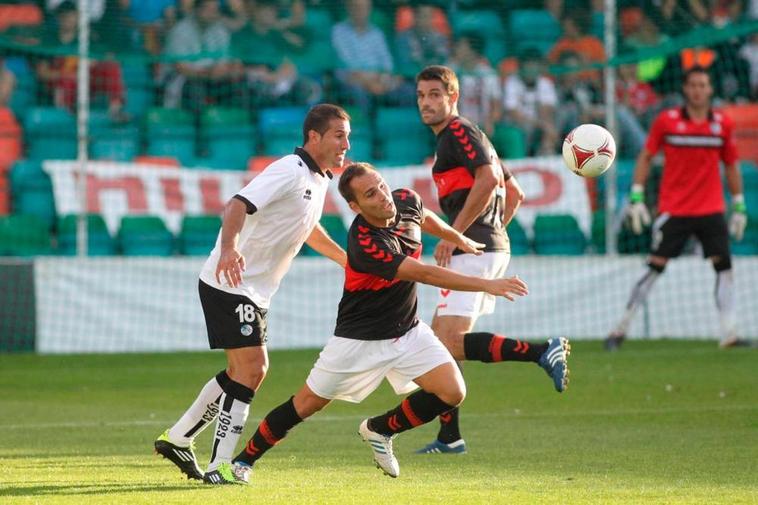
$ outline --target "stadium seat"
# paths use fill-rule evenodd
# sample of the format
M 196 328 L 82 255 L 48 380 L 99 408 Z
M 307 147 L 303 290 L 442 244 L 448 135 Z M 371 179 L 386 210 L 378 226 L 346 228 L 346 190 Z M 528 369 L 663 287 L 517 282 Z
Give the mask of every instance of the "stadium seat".
M 507 227 L 507 233 L 510 240 L 511 255 L 522 255 L 529 254 L 530 250 L 529 240 L 525 231 L 517 219 L 513 218 Z
M 429 129 L 421 123 L 416 107 L 381 107 L 377 109 L 376 124 L 376 131 L 381 155 L 380 159 L 386 164 L 405 165 L 420 163 L 433 152 L 433 135 Z
M 149 67 L 142 62 L 123 61 L 121 65 L 122 73 L 126 90 L 125 111 L 136 118 L 141 118 L 147 112 L 154 102 L 154 90 L 153 79 L 150 73 Z
M 189 216 L 183 217 L 181 230 L 178 239 L 179 251 L 181 254 L 193 256 L 203 256 L 208 255 L 213 248 L 217 238 L 222 221 L 220 217 L 216 215 L 207 215 Z
M 243 109 L 216 107 L 211 107 L 204 110 L 201 115 L 201 137 L 207 151 L 207 156 L 212 165 L 232 168 L 245 169 L 246 163 L 250 156 L 256 154 L 255 143 L 255 131 L 250 121 L 249 113 Z
M 475 32 L 481 34 L 487 38 L 502 38 L 505 34 L 505 30 L 498 13 L 492 10 L 460 10 L 456 15 L 451 18 L 453 34 L 458 35 L 464 32 Z
M 347 240 L 348 232 L 340 215 L 330 214 L 324 214 L 321 218 L 320 223 L 324 228 L 333 240 L 339 244 L 343 248 L 347 248 Z
M 376 122 L 376 132 L 381 137 L 390 133 L 392 137 L 409 136 L 421 136 L 425 138 L 431 135 L 428 127 L 421 123 L 417 107 L 380 107 L 377 109 Z
M 492 142 L 499 156 L 504 159 L 520 159 L 526 157 L 526 142 L 524 133 L 518 126 L 503 124 L 498 124 L 496 127 L 492 137 Z
M 160 156 L 140 155 L 142 156 L 137 156 L 133 159 L 134 163 L 146 164 L 151 165 L 158 166 L 162 166 L 176 168 L 180 168 L 180 163 L 176 158 L 169 156 Z
M 336 57 L 334 50 L 329 40 L 315 40 L 308 45 L 302 53 L 294 53 L 291 57 L 293 62 L 297 67 L 300 74 L 306 75 L 320 79 L 324 73 L 330 71 L 334 68 Z
M 347 156 L 350 160 L 371 162 L 374 158 L 373 151 L 373 144 L 370 129 L 358 131 L 350 135 L 350 149 L 347 154 Z
M 51 107 L 31 107 L 24 116 L 24 129 L 28 145 L 27 157 L 34 160 L 55 159 L 75 159 L 77 155 L 77 141 L 76 136 L 77 132 L 75 118 L 68 110 Z
M 193 165 L 195 157 L 195 128 L 193 115 L 186 110 L 165 108 L 153 108 L 148 110 L 146 119 L 147 153 L 152 156 L 171 156 L 177 158 L 183 165 Z
M 534 248 L 536 253 L 542 255 L 580 255 L 584 253 L 586 243 L 586 239 L 574 217 L 567 215 L 537 215 L 534 224 Z
M 292 153 L 295 146 L 302 142 L 299 135 L 293 139 L 293 132 L 302 132 L 302 123 L 308 110 L 304 107 L 272 107 L 259 110 L 258 127 L 263 146 L 262 154 L 269 156 L 280 156 Z
M 47 173 L 42 170 L 40 162 L 31 160 L 19 160 L 13 166 L 10 173 L 10 185 L 12 206 L 14 213 L 33 215 L 37 217 L 47 224 L 49 228 L 55 223 L 56 212 L 51 179 Z
M 247 164 L 248 170 L 254 172 L 258 172 L 262 171 L 270 164 L 276 161 L 277 157 L 273 156 L 254 156 L 249 159 Z
M 105 110 L 91 110 L 90 115 L 89 126 L 90 148 L 90 156 L 95 159 L 103 159 L 117 161 L 130 161 L 139 153 L 140 143 L 140 132 L 137 126 L 131 125 L 118 125 L 114 124 Z
M 117 236 L 120 252 L 127 256 L 170 256 L 173 252 L 173 237 L 161 219 L 156 216 L 123 216 Z
M 87 217 L 87 252 L 88 256 L 105 256 L 116 254 L 115 242 L 108 231 L 104 220 L 102 216 L 98 214 L 88 214 Z M 62 255 L 77 255 L 77 229 L 78 215 L 67 215 L 61 217 L 58 221 L 58 253 Z
M 508 32 L 511 39 L 515 54 L 518 54 L 525 49 L 529 47 L 535 47 L 539 49 L 544 53 L 557 41 L 561 33 L 561 29 L 558 21 L 554 18 L 545 10 L 527 9 L 518 9 L 512 11 L 510 15 Z
M 4 31 L 11 27 L 34 27 L 43 23 L 43 13 L 40 7 L 31 2 L 29 3 L 23 3 L 19 5 L 0 5 L 0 31 Z
M 606 231 L 606 220 L 605 211 L 600 210 L 593 212 L 592 217 L 591 240 L 591 244 L 595 253 L 602 254 L 606 253 L 606 239 L 605 235 Z
M 0 174 L 4 173 L 9 170 L 12 164 L 22 156 L 22 132 L 20 127 L 13 112 L 10 108 L 0 107 Z
M 51 240 L 47 224 L 36 216 L 21 214 L 0 217 L 0 254 L 8 256 L 25 256 L 46 255 L 52 253 Z
M 427 156 L 433 152 L 433 147 L 426 142 L 426 135 L 420 138 L 397 136 L 390 136 L 385 138 L 381 144 L 381 151 L 382 155 L 380 159 L 386 164 L 397 165 L 397 166 L 419 164 L 423 163 Z

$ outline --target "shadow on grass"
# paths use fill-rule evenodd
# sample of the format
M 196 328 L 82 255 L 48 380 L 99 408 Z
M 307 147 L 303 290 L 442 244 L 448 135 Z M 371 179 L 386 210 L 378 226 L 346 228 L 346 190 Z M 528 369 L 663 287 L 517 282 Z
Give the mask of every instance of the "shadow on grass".
M 114 493 L 126 493 L 158 491 L 164 492 L 169 491 L 186 491 L 204 488 L 203 486 L 190 484 L 181 486 L 177 485 L 133 484 L 106 483 L 98 484 L 60 484 L 28 485 L 28 483 L 19 483 L 8 482 L 12 487 L 15 483 L 20 486 L 0 489 L 0 496 L 35 496 L 58 495 L 102 495 Z

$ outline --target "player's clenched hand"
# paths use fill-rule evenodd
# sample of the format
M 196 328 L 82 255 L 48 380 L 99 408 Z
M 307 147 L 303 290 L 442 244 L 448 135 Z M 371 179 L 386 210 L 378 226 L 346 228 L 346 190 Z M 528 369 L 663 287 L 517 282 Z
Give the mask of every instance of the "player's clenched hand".
M 528 294 L 528 285 L 516 275 L 511 277 L 494 279 L 490 280 L 486 291 L 490 294 L 497 296 L 502 296 L 511 301 L 515 300 L 514 296 L 523 296 Z
M 453 243 L 445 240 L 441 240 L 437 245 L 435 249 L 434 256 L 438 266 L 443 267 L 449 266 L 452 255 L 457 246 Z
M 215 273 L 217 282 L 221 284 L 220 274 L 223 273 L 228 285 L 232 287 L 236 287 L 242 283 L 242 273 L 245 269 L 245 259 L 236 248 L 222 249 Z
M 459 239 L 457 243 L 457 247 L 465 253 L 468 253 L 478 255 L 482 255 L 482 250 L 485 246 L 485 244 L 474 241 L 467 237 L 460 235 Z

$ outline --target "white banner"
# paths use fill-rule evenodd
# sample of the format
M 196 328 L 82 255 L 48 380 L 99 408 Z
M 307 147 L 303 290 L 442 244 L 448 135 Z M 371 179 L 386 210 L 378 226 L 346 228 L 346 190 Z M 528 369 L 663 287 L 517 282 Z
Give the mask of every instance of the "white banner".
M 129 163 L 94 161 L 87 165 L 87 213 L 102 213 L 111 233 L 116 234 L 122 216 L 143 214 L 160 216 L 173 233 L 177 234 L 184 214 L 220 214 L 227 200 L 255 176 L 254 172 L 191 169 Z M 516 176 L 527 196 L 518 213 L 518 221 L 529 231 L 537 214 L 570 214 L 575 216 L 585 234 L 589 234 L 591 221 L 590 204 L 584 180 L 567 170 L 559 157 L 510 161 L 506 164 Z M 43 166 L 52 178 L 57 214 L 62 215 L 81 212 L 80 200 L 77 196 L 77 163 L 73 161 L 46 161 Z M 380 169 L 391 188 L 407 187 L 418 191 L 428 209 L 440 212 L 429 165 Z M 354 216 L 338 193 L 336 181 L 332 181 L 324 208 L 326 214 L 341 214 L 348 226 Z
M 203 260 L 199 258 L 39 258 L 34 261 L 37 316 L 37 351 L 43 353 L 140 352 L 202 350 L 208 349 L 204 320 L 197 293 L 197 276 Z M 512 303 L 499 299 L 495 313 L 481 318 L 476 327 L 480 331 L 491 331 L 519 338 L 540 340 L 552 336 L 567 336 L 575 339 L 604 338 L 621 316 L 631 288 L 645 267 L 641 257 L 582 256 L 573 258 L 513 256 L 508 272 L 519 275 L 529 283 L 531 294 Z M 344 279 L 342 270 L 325 258 L 297 258 L 274 298 L 269 313 L 269 347 L 274 348 L 321 348 L 333 331 Z M 630 337 L 719 338 L 719 321 L 713 295 L 715 275 L 709 263 L 695 256 L 673 260 L 649 297 L 646 310 L 640 311 L 631 327 Z M 758 338 L 758 258 L 734 258 L 739 325 L 742 336 Z M 424 285 L 419 292 L 419 315 L 429 323 L 437 303 L 437 290 Z

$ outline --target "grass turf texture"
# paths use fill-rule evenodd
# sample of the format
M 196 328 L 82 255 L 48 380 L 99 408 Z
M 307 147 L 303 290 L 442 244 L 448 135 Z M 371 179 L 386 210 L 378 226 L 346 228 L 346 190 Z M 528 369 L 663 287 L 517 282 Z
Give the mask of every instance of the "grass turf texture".
M 186 480 L 172 464 L 152 454 L 152 441 L 179 416 L 205 381 L 224 365 L 221 353 L 82 356 L 0 355 L 0 503 L 117 504 L 381 503 L 409 504 L 426 503 L 717 503 L 734 504 L 758 502 L 755 467 L 758 456 L 758 401 L 755 351 L 747 349 L 718 350 L 713 342 L 629 342 L 619 354 L 604 353 L 597 342 L 573 343 L 569 392 L 557 395 L 544 372 L 532 363 L 466 364 L 465 372 L 469 393 L 462 413 L 462 428 L 470 453 L 462 456 L 416 455 L 412 452 L 434 438 L 437 423 L 401 435 L 395 444 L 402 471 L 399 479 L 389 479 L 373 466 L 369 449 L 355 433 L 361 418 L 386 411 L 400 400 L 385 385 L 360 406 L 337 402 L 295 430 L 255 466 L 251 486 L 213 487 Z M 270 375 L 256 397 L 242 441 L 250 437 L 261 417 L 300 387 L 318 352 L 314 351 L 272 351 Z M 198 438 L 198 456 L 203 467 L 209 454 L 211 427 Z

